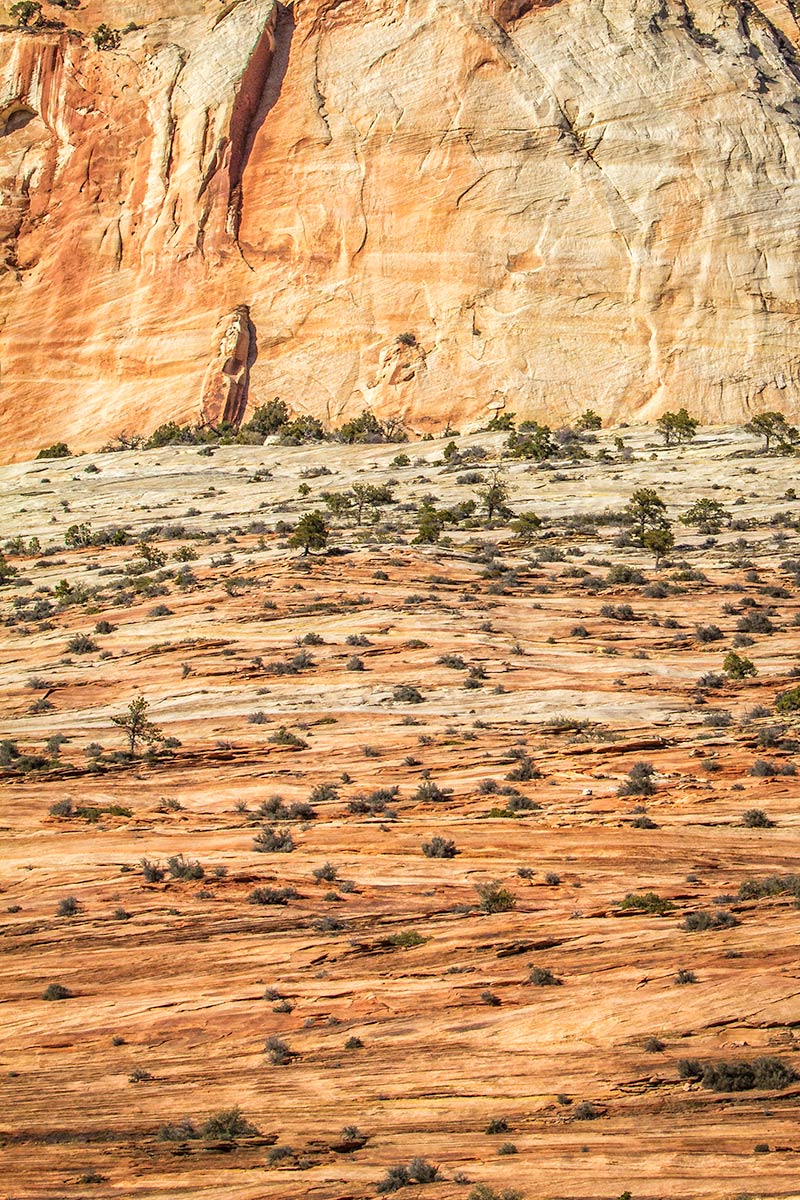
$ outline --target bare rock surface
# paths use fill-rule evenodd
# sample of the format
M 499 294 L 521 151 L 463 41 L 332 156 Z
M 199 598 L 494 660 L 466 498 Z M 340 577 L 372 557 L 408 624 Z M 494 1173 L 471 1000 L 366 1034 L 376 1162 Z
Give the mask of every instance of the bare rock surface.
M 173 447 L 0 467 L 0 520 L 10 535 L 0 593 L 0 899 L 0 1151 L 9 1195 L 31 1200 L 54 1197 L 368 1200 L 389 1169 L 422 1156 L 442 1177 L 399 1194 L 466 1200 L 476 1183 L 538 1199 L 635 1200 L 784 1200 L 797 1194 L 799 1084 L 729 1092 L 706 1087 L 680 1063 L 748 1063 L 769 1055 L 798 1073 L 799 713 L 775 711 L 776 696 L 797 685 L 800 561 L 794 457 L 766 457 L 734 429 L 704 430 L 689 448 L 665 451 L 640 427 L 597 434 L 607 460 L 513 465 L 503 473 L 516 512 L 537 512 L 543 525 L 531 541 L 479 513 L 435 545 L 414 545 L 416 509 L 426 494 L 449 506 L 477 493 L 440 442 L 354 447 Z M 332 518 L 329 553 L 301 556 L 285 535 L 323 496 L 364 481 L 395 484 L 395 503 L 376 516 Z M 657 487 L 678 536 L 672 557 L 659 567 L 627 537 L 620 510 L 638 487 Z M 128 755 L 125 732 L 112 722 L 139 695 L 166 740 Z M 454 438 L 458 456 L 485 477 L 502 459 L 502 436 Z M 697 498 L 713 495 L 735 519 L 712 536 L 676 521 Z M 514 907 L 482 912 L 476 887 L 496 880 Z M 733 645 L 758 671 L 737 681 L 720 669 Z M 624 793 L 636 763 L 652 765 L 651 787 Z M 427 857 L 422 848 L 435 836 L 454 842 L 454 858 Z M 244 1126 L 204 1125 L 210 1116 L 239 1106 Z M 257 842 L 266 829 L 290 836 L 282 851 Z M 692 929 L 702 912 L 718 925 Z M 70 994 L 45 1000 L 52 984 Z

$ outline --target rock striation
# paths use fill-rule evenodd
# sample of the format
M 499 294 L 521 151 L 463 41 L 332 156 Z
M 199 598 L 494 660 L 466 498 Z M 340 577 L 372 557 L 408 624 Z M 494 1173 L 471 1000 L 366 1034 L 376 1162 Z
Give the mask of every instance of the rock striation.
M 609 419 L 649 419 L 670 406 L 687 403 L 703 420 L 735 420 L 760 407 L 796 413 L 800 361 L 800 28 L 786 0 L 325 0 L 237 0 L 221 8 L 216 0 L 133 0 L 126 10 L 141 27 L 124 32 L 116 49 L 98 50 L 90 31 L 117 14 L 104 0 L 65 13 L 75 28 L 0 29 L 0 449 L 4 458 L 24 457 L 48 441 L 93 447 L 125 428 L 147 431 L 165 419 L 189 420 L 279 395 L 295 410 L 336 422 L 366 406 L 420 430 L 479 423 L 503 408 L 552 421 L 566 421 L 589 404 Z M 210 382 L 209 341 L 241 304 L 258 335 L 258 357 L 227 394 Z

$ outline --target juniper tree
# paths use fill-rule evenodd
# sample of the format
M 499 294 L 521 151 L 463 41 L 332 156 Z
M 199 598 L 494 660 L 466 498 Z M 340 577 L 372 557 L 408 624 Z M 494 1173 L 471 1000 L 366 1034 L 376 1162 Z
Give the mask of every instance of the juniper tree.
M 149 745 L 165 740 L 161 728 L 147 718 L 148 703 L 143 696 L 138 696 L 131 701 L 126 712 L 112 717 L 112 723 L 124 730 L 128 738 L 130 755 L 134 757 L 137 743 L 142 742 Z

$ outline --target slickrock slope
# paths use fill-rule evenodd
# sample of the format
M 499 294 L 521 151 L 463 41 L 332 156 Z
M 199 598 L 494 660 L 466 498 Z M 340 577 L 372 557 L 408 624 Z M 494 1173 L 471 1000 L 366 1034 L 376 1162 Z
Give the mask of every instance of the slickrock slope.
M 800 1080 L 745 1092 L 707 1089 L 681 1060 L 718 1064 L 772 1057 L 800 1073 L 798 956 L 800 712 L 776 713 L 775 695 L 799 684 L 800 550 L 795 459 L 764 458 L 741 434 L 706 430 L 688 450 L 663 451 L 644 430 L 629 430 L 618 454 L 613 431 L 597 435 L 609 461 L 512 466 L 506 477 L 516 511 L 538 513 L 544 525 L 530 542 L 479 515 L 437 545 L 414 545 L 416 507 L 426 493 L 451 506 L 471 497 L 501 455 L 501 436 L 461 438 L 449 463 L 441 441 L 393 447 L 292 448 L 174 448 L 2 467 L 0 512 L 14 574 L 0 586 L 0 1166 L 6 1194 L 16 1200 L 373 1200 L 386 1172 L 419 1156 L 440 1168 L 440 1180 L 399 1191 L 400 1200 L 488 1200 L 475 1184 L 546 1200 L 715 1200 L 797 1198 Z M 713 536 L 676 523 L 676 551 L 658 571 L 614 517 L 635 488 L 658 486 L 673 520 L 709 489 L 737 520 Z M 358 526 L 353 515 L 332 521 L 331 553 L 300 556 L 284 535 L 329 490 L 364 481 L 395 482 L 396 503 Z M 126 757 L 124 733 L 111 722 L 139 694 L 169 741 L 156 753 Z M 237 1106 L 256 1130 L 197 1132 L 210 1115 Z M 516 907 L 481 913 L 475 886 L 498 880 Z M 719 669 L 733 646 L 759 671 L 738 681 Z M 422 847 L 436 836 L 454 842 L 455 857 L 426 857 Z M 640 762 L 652 764 L 651 786 L 622 790 Z M 113 525 L 126 531 L 125 546 L 98 536 Z M 74 547 L 86 522 L 100 544 Z M 47 1000 L 52 984 L 71 994 Z
M 794 409 L 798 375 L 800 179 L 798 25 L 785 0 L 566 0 L 551 4 L 511 0 L 300 0 L 292 6 L 265 0 L 114 5 L 92 0 L 77 10 L 44 7 L 71 28 L 0 32 L 0 241 L 5 268 L 0 285 L 0 450 L 14 458 L 56 439 L 93 448 L 122 428 L 148 430 L 166 418 L 198 418 L 232 313 L 247 305 L 252 323 L 249 371 L 231 391 L 231 410 L 279 395 L 296 410 L 337 420 L 369 406 L 419 429 L 484 419 L 499 407 L 559 421 L 591 404 L 605 417 L 644 418 L 687 400 L 704 419 L 737 419 L 755 407 Z M 138 20 L 117 49 L 98 51 L 89 36 L 102 19 L 117 28 Z M 212 387 L 211 417 L 225 389 Z

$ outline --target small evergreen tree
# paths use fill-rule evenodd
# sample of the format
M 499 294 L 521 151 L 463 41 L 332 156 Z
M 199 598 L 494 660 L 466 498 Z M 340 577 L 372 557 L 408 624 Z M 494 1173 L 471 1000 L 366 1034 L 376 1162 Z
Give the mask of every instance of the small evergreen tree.
M 678 444 L 690 441 L 694 438 L 700 423 L 694 418 L 690 416 L 686 408 L 683 407 L 676 412 L 666 412 L 656 421 L 656 427 L 664 439 L 665 445 Z
M 518 432 L 512 432 L 505 445 L 506 450 L 510 457 L 521 459 L 531 459 L 537 461 L 544 461 L 555 453 L 557 447 L 549 427 L 535 422 L 526 422 L 523 428 Z
M 726 655 L 723 661 L 723 670 L 730 678 L 739 680 L 756 675 L 757 670 L 752 660 L 744 656 L 740 656 L 736 651 L 730 650 Z
M 498 471 L 494 470 L 486 487 L 480 490 L 479 495 L 485 509 L 487 520 L 491 522 L 496 514 L 506 518 L 512 515 L 506 503 L 509 495 L 509 488 L 506 482 L 501 479 Z
M 773 440 L 778 444 L 778 448 L 784 451 L 790 449 L 800 436 L 797 429 L 789 424 L 782 413 L 775 411 L 768 411 L 757 415 L 743 427 L 746 432 L 764 438 L 764 452 L 769 453 Z
M 328 527 L 321 512 L 316 511 L 303 515 L 289 540 L 289 545 L 294 548 L 302 548 L 305 557 L 312 550 L 323 550 L 327 545 L 329 534 Z
M 42 5 L 35 0 L 18 0 L 9 9 L 10 16 L 16 21 L 18 28 L 33 28 L 41 23 Z
M 640 544 L 644 545 L 644 536 L 649 530 L 662 529 L 669 529 L 669 523 L 666 513 L 666 505 L 653 488 L 642 488 L 634 492 L 625 508 L 625 512 L 633 527 L 635 537 Z
M 348 444 L 371 442 L 376 442 L 384 440 L 384 430 L 382 424 L 370 411 L 365 409 L 359 416 L 343 424 L 337 432 L 338 439 Z
M 718 532 L 721 525 L 730 520 L 730 513 L 719 501 L 708 498 L 699 498 L 679 519 L 683 525 L 694 526 L 702 532 Z
M 542 520 L 532 511 L 521 513 L 512 523 L 512 528 L 517 536 L 521 541 L 528 542 L 534 541 L 542 525 Z
M 101 23 L 95 30 L 92 36 L 95 46 L 99 50 L 110 50 L 119 48 L 121 40 L 121 36 L 120 31 L 112 28 L 105 23 Z
M 516 414 L 512 412 L 497 412 L 489 422 L 487 428 L 488 431 L 504 431 L 511 432 L 515 426 L 515 420 Z
M 130 756 L 135 756 L 136 746 L 139 741 L 149 745 L 165 740 L 161 728 L 147 718 L 148 703 L 142 695 L 131 701 L 125 713 L 112 717 L 112 723 L 124 730 L 128 738 Z
M 659 567 L 661 560 L 673 549 L 675 541 L 673 533 L 668 526 L 647 529 L 642 538 L 642 546 L 653 553 L 655 557 L 655 569 Z
M 372 508 L 377 509 L 393 502 L 392 488 L 391 484 L 373 485 L 362 483 L 356 483 L 350 488 L 356 513 L 356 524 L 361 525 L 365 508 Z
M 424 503 L 419 509 L 418 518 L 418 534 L 414 540 L 418 544 L 435 544 L 439 540 L 444 524 L 443 516 L 432 506 Z
M 252 432 L 264 436 L 269 436 L 276 433 L 287 424 L 289 417 L 288 407 L 279 397 L 275 397 L 273 400 L 255 408 L 249 421 L 244 427 L 245 432 Z

